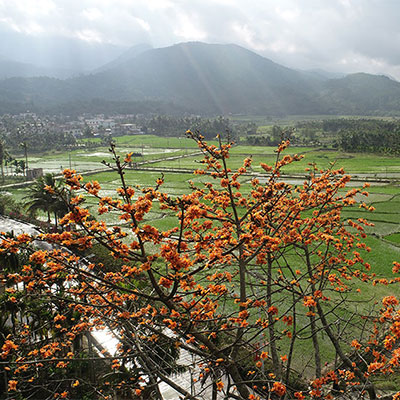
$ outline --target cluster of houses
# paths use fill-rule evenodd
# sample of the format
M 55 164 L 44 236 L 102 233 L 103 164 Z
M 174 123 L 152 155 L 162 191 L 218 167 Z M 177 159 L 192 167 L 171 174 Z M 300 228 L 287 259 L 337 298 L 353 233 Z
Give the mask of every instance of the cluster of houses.
M 80 116 L 75 120 L 69 117 L 51 116 L 41 117 L 34 113 L 30 112 L 26 112 L 18 115 L 7 115 L 16 123 L 24 123 L 29 122 L 34 123 L 36 131 L 45 130 L 49 130 L 55 132 L 61 132 L 72 135 L 76 138 L 87 137 L 131 135 L 143 133 L 142 127 L 136 123 L 136 115 L 117 115 L 111 118 L 101 115 L 91 115 L 85 114 Z
M 29 168 L 27 159 L 26 148 L 33 151 L 51 146 L 63 148 L 70 148 L 67 146 L 81 146 L 75 139 L 96 137 L 105 138 L 126 135 L 137 135 L 142 134 L 147 130 L 137 123 L 139 115 L 118 115 L 111 118 L 101 115 L 84 114 L 78 117 L 55 115 L 42 116 L 32 112 L 27 112 L 16 115 L 5 114 L 0 117 L 0 145 L 4 140 L 7 153 L 4 153 L 4 146 L 0 150 L 11 159 L 4 159 L 5 174 L 24 174 L 27 180 L 31 181 L 43 175 L 43 170 L 39 168 Z M 25 145 L 25 159 L 20 155 L 18 160 L 9 154 L 20 154 L 23 150 Z
M 123 115 L 111 118 L 107 118 L 102 115 L 88 118 L 84 116 L 79 117 L 77 121 L 71 121 L 64 125 L 65 133 L 69 133 L 77 138 L 85 136 L 118 136 L 125 135 L 142 134 L 142 128 L 135 123 L 129 121 L 129 116 Z

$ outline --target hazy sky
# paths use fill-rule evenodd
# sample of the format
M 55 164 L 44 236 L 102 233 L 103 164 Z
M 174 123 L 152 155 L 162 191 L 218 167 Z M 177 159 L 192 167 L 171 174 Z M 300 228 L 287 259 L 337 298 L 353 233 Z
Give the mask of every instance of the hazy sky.
M 234 43 L 242 45 L 287 66 L 302 68 L 322 68 L 333 71 L 383 73 L 400 79 L 400 0 L 394 0 L 102 0 L 0 0 L 0 27 L 2 31 L 8 30 L 44 38 L 53 35 L 77 38 L 84 41 L 128 46 L 145 42 L 157 47 L 185 41 L 203 41 L 213 43 Z

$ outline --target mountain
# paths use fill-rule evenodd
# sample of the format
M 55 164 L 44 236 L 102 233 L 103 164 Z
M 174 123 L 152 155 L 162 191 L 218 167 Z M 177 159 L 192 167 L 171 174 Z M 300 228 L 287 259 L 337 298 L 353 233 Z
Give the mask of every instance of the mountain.
M 300 71 L 302 72 L 308 76 L 313 78 L 322 80 L 337 79 L 338 79 L 343 77 L 347 75 L 345 73 L 333 72 L 324 70 L 322 69 L 317 68 L 313 69 Z
M 299 113 L 308 113 L 319 109 L 319 105 L 313 98 L 313 84 L 310 79 L 306 79 L 298 72 L 282 66 L 237 45 L 221 45 L 192 42 L 147 51 L 138 55 L 133 59 L 105 72 L 82 77 L 70 83 L 75 84 L 82 89 L 80 96 L 101 97 L 105 95 L 112 100 L 128 100 L 151 99 L 174 102 L 202 112 L 223 114 L 230 113 L 287 113 L 294 109 Z
M 197 42 L 189 42 L 163 48 L 151 49 L 134 47 L 110 63 L 103 65 L 98 72 L 64 80 L 45 78 L 14 78 L 0 81 L 0 112 L 9 101 L 12 106 L 26 104 L 44 109 L 65 107 L 65 113 L 73 103 L 101 104 L 110 103 L 110 109 L 117 104 L 158 104 L 173 109 L 205 114 L 227 114 L 231 113 L 275 115 L 306 114 L 348 114 L 395 113 L 400 112 L 400 83 L 383 76 L 364 74 L 354 74 L 332 80 L 320 73 L 299 71 L 287 68 L 242 47 L 235 45 L 208 44 Z
M 77 73 L 75 72 L 77 71 L 58 68 L 48 68 L 35 65 L 27 63 L 23 63 L 0 56 L 0 80 L 15 77 L 34 77 L 45 76 L 50 77 L 61 78 L 61 79 L 70 77 Z
M 93 70 L 92 73 L 103 72 L 111 69 L 116 68 L 122 65 L 129 65 L 128 63 L 132 61 L 135 57 L 144 52 L 153 48 L 148 44 L 139 44 L 129 48 L 127 51 L 123 52 L 120 56 L 113 60 Z
M 351 74 L 339 79 L 332 79 L 324 82 L 323 86 L 320 93 L 320 99 L 327 104 L 329 103 L 329 107 L 328 112 L 334 114 L 341 114 L 345 109 L 347 114 L 370 114 L 376 112 L 400 112 L 400 83 L 382 75 L 374 75 L 363 73 Z

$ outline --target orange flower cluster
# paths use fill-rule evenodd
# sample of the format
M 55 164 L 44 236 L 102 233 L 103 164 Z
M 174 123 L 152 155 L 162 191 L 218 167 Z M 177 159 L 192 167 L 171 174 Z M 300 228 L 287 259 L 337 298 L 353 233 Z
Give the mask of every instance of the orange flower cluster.
M 293 367 L 293 348 L 298 340 L 310 340 L 309 347 L 316 352 L 323 335 L 345 354 L 348 344 L 330 323 L 337 309 L 346 310 L 347 293 L 353 290 L 355 279 L 367 283 L 375 280 L 364 257 L 371 249 L 364 243 L 366 220 L 361 218 L 344 221 L 342 209 L 357 202 L 358 196 L 367 194 L 358 189 L 342 191 L 351 178 L 341 170 L 328 169 L 324 172 L 311 165 L 304 183 L 296 186 L 284 182 L 281 177 L 284 167 L 301 159 L 298 155 L 280 155 L 290 143 L 283 141 L 278 148 L 275 162 L 261 163 L 262 176 L 247 175 L 253 160 L 248 157 L 236 171 L 227 166 L 231 144 L 208 145 L 199 135 L 187 132 L 195 138 L 204 156 L 199 183 L 190 182 L 191 193 L 177 196 L 158 191 L 165 179 L 157 179 L 155 187 L 129 186 L 124 170 L 131 161 L 131 153 L 122 162 L 112 146 L 112 151 L 121 182 L 115 196 L 100 196 L 101 186 L 97 181 L 86 182 L 73 170 L 63 171 L 69 189 L 86 193 L 71 196 L 70 211 L 60 222 L 68 231 L 38 236 L 56 247 L 51 251 L 29 250 L 33 237 L 24 234 L 12 239 L 2 235 L 0 255 L 18 254 L 23 249 L 29 251 L 29 261 L 19 270 L 5 273 L 7 306 L 15 310 L 26 300 L 39 299 L 49 305 L 42 345 L 34 337 L 39 331 L 28 316 L 26 327 L 17 326 L 20 336 L 7 338 L 2 348 L 1 358 L 16 357 L 30 362 L 10 372 L 9 390 L 31 390 L 28 379 L 35 377 L 35 368 L 61 368 L 67 374 L 81 354 L 76 343 L 94 330 L 110 328 L 120 341 L 116 355 L 109 368 L 121 370 L 121 374 L 113 374 L 118 381 L 105 384 L 104 398 L 116 391 L 144 396 L 147 386 L 175 372 L 180 347 L 192 356 L 192 370 L 201 369 L 202 384 L 213 380 L 214 388 L 230 398 L 257 398 L 252 389 L 281 398 L 288 394 L 282 370 L 283 365 L 290 375 Z M 361 338 L 350 343 L 355 353 L 368 352 L 373 362 L 364 361 L 366 374 L 359 373 L 356 364 L 343 360 L 344 370 L 321 375 L 321 366 L 309 392 L 295 392 L 294 397 L 299 400 L 326 395 L 325 387 L 340 381 L 355 389 L 369 386 L 369 374 L 389 372 L 400 364 L 400 317 L 397 298 L 388 294 L 383 300 L 381 313 L 375 320 L 376 327 L 367 346 Z M 94 256 L 89 262 L 76 254 L 89 248 L 97 242 L 114 259 L 100 264 Z M 177 224 L 172 228 L 164 229 L 149 222 L 153 207 L 158 207 Z M 92 217 L 84 201 L 86 196 L 94 196 L 100 215 L 107 213 L 116 219 L 115 226 Z M 52 390 L 60 399 L 85 385 L 85 378 L 78 382 L 74 376 L 66 388 Z M 243 359 L 253 360 L 254 364 L 243 383 Z M 134 375 L 124 372 L 139 361 L 147 368 L 137 368 Z M 13 380 L 17 370 L 23 373 L 25 382 Z M 268 358 L 273 364 L 267 372 L 261 368 Z M 400 263 L 394 262 L 393 273 L 400 272 Z
M 6 340 L 3 345 L 1 349 L 2 350 L 1 357 L 1 358 L 5 359 L 9 355 L 11 351 L 16 350 L 18 349 L 18 345 L 16 345 L 13 341 L 9 340 Z
M 273 392 L 277 395 L 281 397 L 285 395 L 286 393 L 286 387 L 283 383 L 279 382 L 274 382 L 272 387 L 271 392 Z

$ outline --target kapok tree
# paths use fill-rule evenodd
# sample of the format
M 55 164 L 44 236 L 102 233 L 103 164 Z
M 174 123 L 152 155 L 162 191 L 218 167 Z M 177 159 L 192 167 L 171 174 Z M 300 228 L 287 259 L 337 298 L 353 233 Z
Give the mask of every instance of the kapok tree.
M 170 385 L 185 399 L 319 398 L 349 391 L 375 398 L 376 392 L 370 374 L 393 371 L 398 365 L 397 342 L 400 338 L 395 300 L 385 300 L 382 316 L 374 321 L 372 315 L 356 315 L 352 304 L 357 294 L 356 281 L 369 283 L 375 278 L 362 254 L 370 250 L 363 242 L 365 220 L 343 220 L 342 209 L 354 205 L 356 194 L 367 195 L 360 189 L 344 190 L 350 179 L 341 169 L 320 170 L 311 165 L 308 178 L 299 186 L 290 185 L 280 178 L 284 166 L 302 159 L 297 155 L 281 155 L 290 143 L 284 142 L 278 147 L 274 165 L 261 164 L 265 174 L 255 177 L 249 173 L 251 158 L 245 159 L 241 167 L 233 171 L 228 166 L 230 144 L 208 145 L 201 136 L 188 131 L 204 154 L 203 168 L 194 172 L 207 178 L 203 184 L 190 182 L 188 194 L 174 197 L 162 191 L 163 177 L 149 187 L 135 187 L 126 181 L 125 170 L 131 161 L 131 154 L 122 161 L 112 146 L 115 165 L 110 165 L 121 179 L 116 198 L 104 196 L 97 181 L 86 182 L 73 170 L 64 170 L 66 188 L 57 192 L 61 198 L 68 199 L 75 193 L 69 203 L 70 211 L 60 223 L 66 228 L 62 233 L 2 238 L 1 253 L 7 254 L 31 251 L 29 262 L 19 272 L 8 274 L 4 301 L 12 302 L 19 311 L 19 321 L 13 321 L 11 332 L 2 339 L 2 362 L 10 396 L 45 398 L 74 398 L 81 387 L 94 398 L 162 398 L 160 383 Z M 110 330 L 119 342 L 117 353 L 101 355 L 92 347 L 78 343 L 81 338 L 100 328 Z M 120 268 L 111 270 L 104 264 L 84 262 L 77 254 L 96 243 L 102 245 L 115 257 L 124 261 Z M 155 206 L 176 217 L 176 224 L 168 230 L 159 230 L 146 219 Z M 40 327 L 26 306 L 33 298 L 47 304 L 48 320 Z M 84 203 L 87 196 L 97 198 L 99 218 L 94 218 Z M 79 364 L 96 361 L 101 363 L 93 377 L 84 372 Z M 50 243 L 54 247 L 47 251 L 31 249 L 34 238 Z M 183 371 L 190 377 L 188 384 L 181 384 L 170 375 Z M 378 338 L 378 323 L 390 324 L 383 339 Z M 101 218 L 106 213 L 115 216 L 116 224 L 109 227 Z M 177 360 L 179 353 L 185 357 L 184 368 Z

